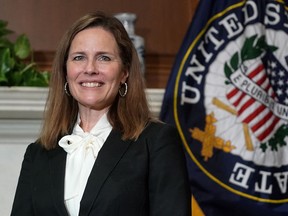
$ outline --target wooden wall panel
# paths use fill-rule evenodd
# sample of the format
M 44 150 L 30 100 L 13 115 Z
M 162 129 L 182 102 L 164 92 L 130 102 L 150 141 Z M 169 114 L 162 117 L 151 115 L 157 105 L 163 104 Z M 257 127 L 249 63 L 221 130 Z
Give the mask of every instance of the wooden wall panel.
M 174 60 L 193 15 L 198 2 L 197 0 L 182 0 L 178 1 L 170 0 L 132 0 L 111 0 L 107 1 L 99 0 L 87 0 L 83 1 L 75 0 L 51 0 L 47 1 L 43 0 L 0 0 L 0 19 L 9 21 L 9 28 L 15 32 L 11 37 L 12 41 L 18 35 L 24 33 L 28 35 L 35 53 L 35 59 L 40 65 L 40 67 L 47 68 L 51 67 L 51 64 L 55 50 L 61 37 L 68 27 L 77 19 L 85 13 L 97 10 L 102 10 L 112 14 L 120 12 L 132 12 L 137 14 L 138 18 L 136 22 L 136 33 L 145 39 L 146 59 L 146 73 L 147 87 L 152 88 L 165 88 Z

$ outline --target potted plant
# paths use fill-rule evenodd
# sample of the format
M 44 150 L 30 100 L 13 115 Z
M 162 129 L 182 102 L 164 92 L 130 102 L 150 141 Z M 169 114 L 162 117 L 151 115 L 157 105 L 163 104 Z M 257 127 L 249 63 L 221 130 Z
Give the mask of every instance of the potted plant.
M 0 86 L 37 86 L 39 87 L 48 86 L 49 78 L 49 72 L 45 71 L 40 71 L 37 67 L 36 63 L 33 61 L 33 57 L 31 48 L 29 40 L 25 34 L 19 35 L 14 43 L 6 36 L 14 32 L 7 28 L 7 22 L 0 19 Z
M 15 119 L 36 118 L 41 117 L 44 106 L 48 90 L 46 87 L 48 86 L 50 74 L 48 71 L 41 71 L 37 65 L 33 60 L 33 54 L 28 37 L 24 33 L 18 36 L 15 41 L 10 40 L 8 36 L 14 32 L 7 28 L 8 22 L 0 20 L 0 119 Z

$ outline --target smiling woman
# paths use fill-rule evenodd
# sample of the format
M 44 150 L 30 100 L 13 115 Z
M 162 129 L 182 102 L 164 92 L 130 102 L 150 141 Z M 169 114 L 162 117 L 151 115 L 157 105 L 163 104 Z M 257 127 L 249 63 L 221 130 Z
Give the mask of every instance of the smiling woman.
M 38 140 L 28 146 L 23 161 L 11 216 L 35 215 L 48 216 L 53 215 L 76 216 L 80 215 L 133 216 L 139 215 L 146 216 L 191 216 L 191 195 L 188 182 L 185 158 L 179 135 L 176 129 L 153 118 L 146 98 L 144 81 L 141 72 L 140 64 L 136 50 L 121 22 L 113 16 L 109 16 L 101 12 L 86 15 L 76 21 L 64 36 L 57 51 L 55 58 L 42 132 Z
M 71 44 L 68 56 L 67 65 L 67 81 L 69 85 L 70 92 L 79 103 L 79 108 L 82 118 L 81 125 L 86 131 L 90 131 L 95 122 L 89 123 L 89 125 L 85 125 L 85 120 L 84 113 L 88 113 L 86 108 L 89 107 L 90 110 L 95 110 L 100 111 L 99 115 L 106 113 L 114 100 L 118 92 L 120 83 L 125 83 L 128 77 L 128 69 L 123 68 L 116 41 L 111 33 L 100 27 L 93 28 L 89 28 L 82 31 L 77 34 Z M 99 118 L 97 112 L 93 116 L 96 122 Z M 91 117 L 88 122 L 92 121 Z

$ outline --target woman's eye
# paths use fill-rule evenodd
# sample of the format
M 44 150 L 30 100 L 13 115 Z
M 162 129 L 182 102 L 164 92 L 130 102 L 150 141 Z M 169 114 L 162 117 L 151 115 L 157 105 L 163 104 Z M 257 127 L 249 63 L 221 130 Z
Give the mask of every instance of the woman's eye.
M 99 56 L 98 60 L 103 61 L 110 61 L 111 59 L 107 56 L 106 56 L 102 55 L 104 56 Z
M 85 57 L 81 56 L 76 56 L 72 59 L 75 61 L 79 61 L 83 59 Z

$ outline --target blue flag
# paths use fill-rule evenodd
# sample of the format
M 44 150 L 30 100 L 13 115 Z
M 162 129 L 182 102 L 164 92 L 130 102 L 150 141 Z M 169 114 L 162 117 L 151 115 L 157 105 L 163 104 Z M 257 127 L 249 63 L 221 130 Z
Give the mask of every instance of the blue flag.
M 178 53 L 169 79 L 164 97 L 160 118 L 164 121 L 175 125 L 182 139 L 186 154 L 192 194 L 206 216 L 273 216 L 288 215 L 288 92 L 288 1 L 258 0 L 239 1 L 235 0 L 201 0 Z

